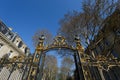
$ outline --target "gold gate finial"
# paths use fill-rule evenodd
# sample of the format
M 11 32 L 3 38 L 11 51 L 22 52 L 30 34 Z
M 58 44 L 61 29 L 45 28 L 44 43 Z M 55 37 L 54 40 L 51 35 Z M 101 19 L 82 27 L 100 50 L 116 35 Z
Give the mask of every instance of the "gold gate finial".
M 82 51 L 83 53 L 84 49 L 81 44 L 80 42 L 80 38 L 79 35 L 75 35 L 76 48 L 78 50 Z
M 44 46 L 44 42 L 45 38 L 44 35 L 41 35 L 40 39 L 39 37 L 39 42 L 36 48 L 37 51 L 42 50 L 43 50 Z

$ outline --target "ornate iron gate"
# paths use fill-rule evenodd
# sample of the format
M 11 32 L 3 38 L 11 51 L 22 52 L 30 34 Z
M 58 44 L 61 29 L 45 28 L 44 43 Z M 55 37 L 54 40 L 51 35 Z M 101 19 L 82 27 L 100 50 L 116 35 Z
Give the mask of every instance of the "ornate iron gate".
M 76 47 L 74 47 L 70 45 L 68 45 L 64 37 L 60 36 L 55 37 L 54 42 L 51 44 L 47 46 L 44 46 L 44 38 L 45 37 L 41 36 L 39 42 L 38 46 L 37 46 L 34 54 L 32 55 L 34 56 L 25 57 L 27 56 L 16 56 L 11 59 L 6 59 L 8 58 L 4 57 L 0 60 L 0 73 L 1 71 L 0 75 L 4 76 L 0 79 L 7 80 L 14 80 L 12 79 L 17 80 L 42 80 L 43 70 L 44 63 L 45 59 L 45 55 L 44 53 L 52 49 L 57 49 L 62 48 L 72 50 L 74 53 L 74 57 L 76 68 L 76 80 L 84 80 L 84 77 L 82 67 L 80 60 L 80 54 L 83 53 L 83 49 L 80 43 L 80 41 L 77 37 L 76 39 L 75 37 Z
M 42 80 L 43 70 L 44 63 L 45 57 L 45 53 L 50 50 L 53 49 L 57 49 L 62 48 L 72 50 L 74 53 L 74 58 L 76 67 L 76 71 L 77 75 L 76 76 L 76 80 L 84 80 L 84 77 L 81 64 L 80 59 L 80 53 L 83 53 L 83 49 L 80 43 L 80 40 L 76 38 L 75 37 L 76 47 L 72 47 L 71 45 L 68 45 L 64 37 L 60 36 L 58 36 L 54 39 L 53 43 L 45 47 L 44 44 L 44 39 L 43 35 L 40 39 L 39 43 L 34 54 L 34 58 L 33 59 L 34 65 L 31 66 L 30 71 L 28 76 L 28 80 Z

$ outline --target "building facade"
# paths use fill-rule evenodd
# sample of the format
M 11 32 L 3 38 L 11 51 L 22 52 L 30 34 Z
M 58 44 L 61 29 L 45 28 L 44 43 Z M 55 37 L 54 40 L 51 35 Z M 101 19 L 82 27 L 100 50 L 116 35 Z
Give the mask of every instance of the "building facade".
M 29 55 L 30 51 L 26 44 L 25 44 L 18 34 L 12 31 L 12 29 L 7 27 L 1 20 L 0 22 L 0 58 L 2 58 L 4 56 L 9 56 L 7 57 L 11 58 L 15 56 L 22 55 Z
M 17 56 L 28 56 L 30 53 L 30 51 L 26 44 L 25 44 L 21 38 L 17 33 L 13 32 L 11 28 L 8 28 L 1 20 L 0 23 L 0 63 L 3 59 L 8 60 L 9 60 Z M 0 65 L 0 80 L 20 80 L 22 79 L 23 71 L 24 70 L 14 68 L 14 67 L 16 65 L 12 64 L 13 67 L 10 66 L 8 69 L 8 66 L 12 63 L 10 63 L 7 65 L 2 65 L 2 62 Z M 27 65 L 23 66 L 23 69 L 25 66 Z M 18 57 L 17 60 L 19 60 Z

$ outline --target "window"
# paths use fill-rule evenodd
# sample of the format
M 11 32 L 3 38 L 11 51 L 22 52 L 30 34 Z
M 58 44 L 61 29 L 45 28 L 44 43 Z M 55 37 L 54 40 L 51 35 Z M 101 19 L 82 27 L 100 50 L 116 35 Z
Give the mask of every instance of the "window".
M 3 25 L 0 25 L 1 27 L 2 32 L 5 28 Z
M 14 37 L 12 42 L 14 42 L 16 40 L 16 36 Z
M 13 52 L 11 49 L 10 52 L 9 51 L 8 56 L 10 56 Z
M 25 51 L 26 54 L 28 50 L 26 46 Z
M 1 42 L 0 45 L 0 50 L 2 48 L 3 44 Z
M 3 27 L 2 33 L 5 34 L 7 33 L 7 29 Z
M 18 48 L 22 47 L 23 43 L 21 40 L 18 45 Z
M 7 36 L 10 40 L 11 39 L 11 35 L 13 35 L 9 32 Z

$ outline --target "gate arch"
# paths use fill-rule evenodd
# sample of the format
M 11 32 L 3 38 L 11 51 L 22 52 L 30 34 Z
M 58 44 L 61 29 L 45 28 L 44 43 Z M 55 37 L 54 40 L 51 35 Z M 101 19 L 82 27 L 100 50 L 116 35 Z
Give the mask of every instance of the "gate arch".
M 44 41 L 45 39 L 43 35 L 42 35 L 39 40 L 39 42 L 37 46 L 33 57 L 33 61 L 34 65 L 31 66 L 29 73 L 28 78 L 27 80 L 42 80 L 43 64 L 44 64 L 45 54 L 47 52 L 50 50 L 59 49 L 67 49 L 74 52 L 74 58 L 76 69 L 76 74 L 77 72 L 76 76 L 77 76 L 76 80 L 84 80 L 84 77 L 81 64 L 80 59 L 80 53 L 84 52 L 83 51 L 83 49 L 80 43 L 80 39 L 76 37 L 75 39 L 76 45 L 75 47 L 72 46 L 67 43 L 66 39 L 62 36 L 56 36 L 54 39 L 53 43 L 49 45 L 45 46 L 44 45 Z

